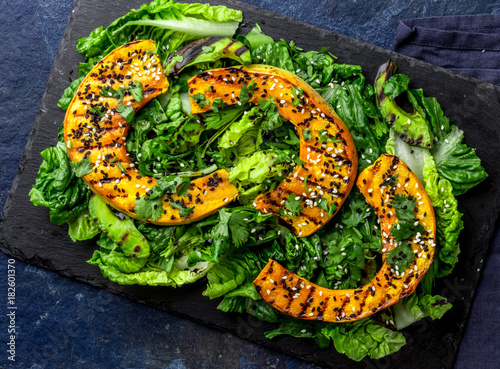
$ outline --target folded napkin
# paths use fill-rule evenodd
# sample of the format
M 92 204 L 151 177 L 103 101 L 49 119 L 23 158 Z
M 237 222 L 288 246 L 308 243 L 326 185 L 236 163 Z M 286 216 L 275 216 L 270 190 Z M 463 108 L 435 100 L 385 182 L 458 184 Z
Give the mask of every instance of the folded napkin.
M 393 46 L 394 51 L 480 79 L 500 85 L 500 14 L 472 15 L 437 17 L 407 20 L 401 21 L 398 25 Z M 472 307 L 466 330 L 459 349 L 455 365 L 455 369 L 500 368 L 500 351 L 497 346 L 500 341 L 500 275 L 498 271 L 500 264 L 500 227 L 497 228 Z M 489 122 L 497 124 L 500 122 Z
M 485 14 L 483 15 L 470 15 L 435 17 L 406 20 L 401 21 L 397 27 L 393 48 L 396 52 L 411 56 L 448 69 L 496 84 L 500 86 L 500 14 Z

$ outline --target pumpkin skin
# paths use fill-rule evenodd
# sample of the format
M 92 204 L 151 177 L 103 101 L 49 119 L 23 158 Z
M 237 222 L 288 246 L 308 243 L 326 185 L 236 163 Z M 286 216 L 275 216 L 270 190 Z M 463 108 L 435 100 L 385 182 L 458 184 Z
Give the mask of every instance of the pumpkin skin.
M 165 195 L 162 202 L 163 206 L 162 216 L 156 221 L 139 218 L 135 213 L 135 200 L 145 195 L 156 183 L 156 178 L 141 176 L 127 154 L 125 141 L 130 126 L 117 111 L 118 101 L 115 97 L 103 96 L 99 93 L 104 86 L 110 86 L 115 90 L 132 82 L 138 81 L 142 83 L 143 97 L 142 101 L 135 101 L 131 94 L 125 94 L 122 104 L 132 106 L 135 112 L 139 110 L 156 96 L 167 91 L 169 84 L 164 74 L 158 57 L 153 52 L 157 49 L 154 41 L 144 40 L 129 43 L 117 48 L 100 61 L 83 80 L 66 113 L 64 124 L 64 137 L 70 160 L 78 162 L 87 157 L 93 165 L 93 171 L 83 177 L 91 190 L 113 208 L 134 218 L 160 225 L 172 225 L 189 223 L 211 214 L 237 197 L 237 189 L 229 183 L 227 171 L 221 170 L 207 176 L 192 181 L 186 197 L 181 199 L 176 195 Z M 186 207 L 196 206 L 187 219 L 179 216 L 180 209 L 170 207 L 169 201 L 183 201 Z M 103 109 L 104 117 L 94 110 Z
M 294 74 L 279 68 L 265 65 L 249 65 L 205 71 L 193 77 L 188 81 L 192 112 L 196 114 L 210 110 L 215 99 L 220 99 L 224 105 L 240 104 L 241 85 L 249 86 L 252 82 L 257 84 L 249 103 L 256 103 L 260 100 L 275 99 L 279 114 L 295 125 L 300 141 L 300 158 L 306 164 L 296 166 L 290 174 L 276 189 L 258 196 L 254 202 L 254 207 L 265 213 L 274 213 L 286 223 L 298 237 L 305 237 L 314 233 L 331 219 L 340 208 L 353 186 L 358 167 L 357 152 L 351 135 L 347 127 L 330 106 L 313 88 Z M 287 198 L 292 195 L 301 201 L 299 214 L 292 215 L 285 210 Z M 334 206 L 336 210 L 330 212 L 317 206 L 319 199 L 326 199 L 327 207 Z M 206 105 L 198 104 L 193 97 L 203 93 Z M 302 93 L 297 93 L 298 89 L 302 89 Z M 297 104 L 297 95 L 300 100 Z
M 385 254 L 394 248 L 390 229 L 397 220 L 393 208 L 388 207 L 389 200 L 396 194 L 416 196 L 418 203 L 418 211 L 413 210 L 419 223 L 423 225 L 427 234 L 422 239 L 423 244 L 412 239 L 411 244 L 415 254 L 415 258 L 408 268 L 403 271 L 394 270 L 392 266 L 385 263 L 371 282 L 357 289 L 334 290 L 318 286 L 288 271 L 274 260 L 270 260 L 253 283 L 257 290 L 266 302 L 280 311 L 294 317 L 309 320 L 321 320 L 331 322 L 348 322 L 364 318 L 392 305 L 412 293 L 430 266 L 434 257 L 436 224 L 433 208 L 429 199 L 418 179 L 403 162 L 394 156 L 384 154 L 370 167 L 365 169 L 358 178 L 357 185 L 378 216 L 382 233 L 382 254 L 385 261 Z M 399 174 L 399 185 L 387 185 L 386 177 Z

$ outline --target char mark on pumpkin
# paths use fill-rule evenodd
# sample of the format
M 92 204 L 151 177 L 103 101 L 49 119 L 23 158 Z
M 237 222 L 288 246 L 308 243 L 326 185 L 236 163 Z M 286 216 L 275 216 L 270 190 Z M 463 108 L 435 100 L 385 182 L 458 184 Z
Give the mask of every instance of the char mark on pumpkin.
M 307 296 L 304 303 L 302 303 L 301 307 L 301 311 L 298 315 L 305 316 L 305 312 L 310 305 L 310 302 L 308 302 L 312 295 L 314 294 L 315 288 L 316 287 L 312 286 L 311 287 Z
M 288 299 L 287 304 L 284 308 L 284 311 L 288 313 L 290 313 L 290 312 L 289 308 L 292 303 L 294 299 L 292 295 L 293 292 L 292 291 L 296 291 L 298 286 L 300 292 L 300 284 L 304 281 L 299 278 L 298 278 L 296 283 L 294 287 L 293 288 L 289 288 L 289 295 Z M 296 293 L 298 293 L 297 291 Z M 294 289 L 295 287 L 295 290 Z

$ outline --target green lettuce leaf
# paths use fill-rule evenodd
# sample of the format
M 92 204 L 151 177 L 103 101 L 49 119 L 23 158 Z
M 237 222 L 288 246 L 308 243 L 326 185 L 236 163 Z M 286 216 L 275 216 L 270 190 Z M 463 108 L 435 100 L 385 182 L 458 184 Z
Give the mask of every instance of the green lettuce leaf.
M 245 37 L 245 43 L 249 46 L 251 50 L 255 50 L 256 49 L 260 46 L 264 44 L 270 44 L 274 42 L 274 40 L 269 36 L 265 35 L 260 26 L 257 22 L 254 27 L 249 32 Z
M 458 255 L 460 251 L 458 240 L 459 235 L 464 226 L 462 218 L 463 214 L 458 211 L 458 202 L 455 197 L 453 191 L 453 187 L 447 179 L 442 178 L 439 174 L 432 156 L 428 155 L 425 159 L 424 174 L 426 192 L 429 197 L 434 208 L 437 226 L 437 253 L 438 261 L 435 257 L 434 263 L 437 263 L 439 268 L 436 272 L 436 277 L 441 277 L 450 273 L 458 260 Z
M 270 65 L 287 70 L 292 72 L 294 71 L 294 67 L 292 59 L 290 55 L 287 43 L 283 40 L 279 40 L 281 41 L 270 43 L 261 43 L 258 47 L 252 48 L 251 53 L 253 62 L 259 64 L 265 64 Z
M 90 194 L 90 190 L 82 179 L 75 176 L 71 169 L 70 160 L 67 154 L 64 144 L 60 143 L 55 147 L 47 148 L 40 154 L 44 160 L 40 166 L 38 174 L 34 185 L 29 194 L 31 202 L 36 206 L 40 205 L 50 208 L 50 220 L 54 223 L 61 224 L 76 217 L 87 208 Z
M 481 164 L 481 161 L 476 154 L 474 149 L 462 143 L 464 136 L 463 132 L 456 126 L 450 124 L 449 120 L 444 114 L 441 107 L 436 98 L 432 97 L 425 97 L 422 89 L 408 90 L 408 85 L 405 78 L 401 77 L 403 81 L 399 84 L 393 81 L 394 88 L 401 92 L 406 87 L 407 91 L 407 95 L 414 109 L 424 116 L 436 139 L 434 146 L 430 151 L 433 156 L 436 163 L 437 169 L 442 178 L 447 179 L 453 187 L 453 195 L 459 195 L 465 193 L 467 190 L 477 185 L 488 176 Z M 392 77 L 384 85 L 389 83 L 392 79 L 402 75 L 399 74 Z
M 96 28 L 89 36 L 78 40 L 77 51 L 87 57 L 105 56 L 112 49 L 131 41 L 131 35 L 134 35 L 135 39 L 151 39 L 155 41 L 162 61 L 165 61 L 166 57 L 170 51 L 175 51 L 187 42 L 201 37 L 214 35 L 232 37 L 242 19 L 242 11 L 231 9 L 224 6 L 211 6 L 207 4 L 194 3 L 192 4 L 180 3 L 170 0 L 155 0 L 148 4 L 143 4 L 139 9 L 130 11 L 125 15 L 117 19 L 104 30 L 103 27 Z
M 312 338 L 320 348 L 325 349 L 330 345 L 330 337 L 322 331 L 326 325 L 322 323 L 315 323 L 287 317 L 282 317 L 282 321 L 279 327 L 273 330 L 265 332 L 266 338 L 271 339 L 279 335 L 287 334 L 299 338 Z
M 403 334 L 398 331 L 393 331 L 377 323 L 371 319 L 363 319 L 352 323 L 338 324 L 332 324 L 322 328 L 321 333 L 325 336 L 332 339 L 335 347 L 337 351 L 344 354 L 353 360 L 360 361 L 367 357 L 374 359 L 379 359 L 383 357 L 394 353 L 400 350 L 400 348 L 406 344 L 406 340 Z
M 409 297 L 394 305 L 392 308 L 395 324 L 398 330 L 400 330 L 426 317 L 430 317 L 432 319 L 440 319 L 452 306 L 452 304 L 447 302 L 446 298 L 437 295 L 433 296 L 428 294 L 419 295 L 415 293 Z
M 431 152 L 436 162 L 437 169 L 440 175 L 451 183 L 454 195 L 459 195 L 464 193 L 484 180 L 488 176 L 481 164 L 481 161 L 476 154 L 474 149 L 469 147 L 462 142 L 464 136 L 463 132 L 457 126 L 453 125 L 450 129 L 448 134 L 444 135 L 442 139 L 438 141 L 434 148 Z
M 206 274 L 207 270 L 198 270 L 196 273 L 189 270 L 179 270 L 174 266 L 170 272 L 146 267 L 136 272 L 130 273 L 126 273 L 121 271 L 115 266 L 111 264 L 106 264 L 107 260 L 103 259 L 99 252 L 95 251 L 93 258 L 88 261 L 90 264 L 98 266 L 103 276 L 118 284 L 127 285 L 138 285 L 161 286 L 178 287 L 195 282 Z
M 68 225 L 68 232 L 73 242 L 91 239 L 100 233 L 101 231 L 100 229 L 90 216 L 87 208 L 77 216 L 67 221 Z
M 222 258 L 220 262 L 212 267 L 207 275 L 208 283 L 207 288 L 202 294 L 212 299 L 225 295 L 231 291 L 235 290 L 246 282 L 250 282 L 254 280 L 270 258 L 279 261 L 283 261 L 285 257 L 277 242 L 273 242 L 272 245 L 260 251 L 256 252 L 241 249 L 236 253 L 232 253 Z

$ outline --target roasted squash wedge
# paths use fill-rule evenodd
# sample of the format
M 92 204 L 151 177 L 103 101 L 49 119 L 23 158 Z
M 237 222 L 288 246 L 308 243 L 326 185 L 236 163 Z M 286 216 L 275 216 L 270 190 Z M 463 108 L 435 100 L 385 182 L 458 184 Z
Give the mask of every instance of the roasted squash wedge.
M 188 82 L 193 114 L 204 112 L 211 109 L 214 103 L 223 105 L 242 104 L 240 95 L 243 85 L 245 93 L 253 92 L 249 102 L 256 103 L 260 100 L 274 99 L 279 112 L 285 118 L 295 125 L 300 141 L 300 159 L 306 163 L 296 166 L 292 172 L 276 189 L 258 196 L 253 205 L 263 213 L 274 213 L 287 223 L 298 237 L 304 237 L 313 233 L 330 220 L 341 206 L 353 186 L 358 166 L 357 153 L 352 137 L 347 127 L 334 111 L 314 89 L 294 74 L 276 67 L 264 65 L 250 65 L 205 71 L 191 78 Z M 293 213 L 285 208 L 288 200 L 301 201 L 298 211 Z
M 434 257 L 436 224 L 433 209 L 429 199 L 418 179 L 403 162 L 394 156 L 384 154 L 370 167 L 364 170 L 358 178 L 357 185 L 378 216 L 382 233 L 382 252 L 384 264 L 371 282 L 357 289 L 334 290 L 321 287 L 301 278 L 287 270 L 275 261 L 271 260 L 253 282 L 257 290 L 265 301 L 280 311 L 294 317 L 311 320 L 322 320 L 330 322 L 341 322 L 352 321 L 366 317 L 393 304 L 412 293 L 428 269 Z M 391 232 L 401 220 L 397 218 L 395 209 L 390 203 L 398 196 L 409 196 L 416 198 L 417 204 L 413 211 L 416 221 L 425 231 L 399 244 Z M 404 270 L 398 269 L 387 257 L 391 250 L 401 247 L 410 247 L 415 257 Z
M 155 51 L 156 47 L 154 42 L 150 40 L 130 42 L 114 50 L 96 65 L 84 79 L 68 108 L 64 123 L 64 137 L 70 160 L 78 162 L 87 158 L 93 166 L 92 171 L 83 177 L 92 191 L 115 209 L 139 220 L 135 213 L 135 201 L 146 194 L 156 184 L 156 179 L 140 175 L 127 154 L 125 143 L 130 124 L 119 113 L 131 106 L 136 112 L 156 96 L 167 91 L 169 85 Z M 237 189 L 229 183 L 227 171 L 221 170 L 210 175 L 192 181 L 186 197 L 180 198 L 175 195 L 165 195 L 163 201 L 163 214 L 157 221 L 147 220 L 160 225 L 169 225 L 189 223 L 212 213 L 237 197 Z M 171 201 L 181 201 L 185 207 L 194 207 L 193 211 L 187 218 L 179 216 L 180 210 L 169 205 Z M 138 100 L 131 91 L 130 86 L 142 86 L 142 99 Z M 121 88 L 122 93 L 119 99 L 114 92 Z

